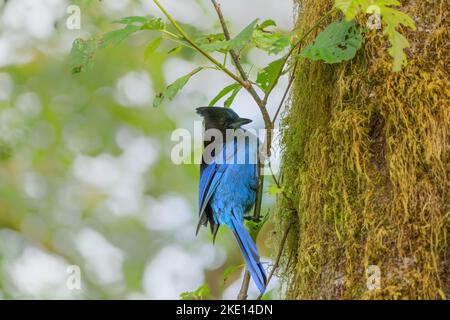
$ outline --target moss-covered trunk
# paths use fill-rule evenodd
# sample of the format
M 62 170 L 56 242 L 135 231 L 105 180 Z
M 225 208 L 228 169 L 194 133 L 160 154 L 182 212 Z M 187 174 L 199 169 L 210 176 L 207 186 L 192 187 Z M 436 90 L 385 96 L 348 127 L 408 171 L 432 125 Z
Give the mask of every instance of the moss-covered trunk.
M 290 108 L 284 116 L 283 142 L 285 150 L 282 171 L 283 186 L 293 201 L 296 212 L 289 209 L 287 203 L 281 199 L 277 218 L 281 229 L 293 223 L 284 258 L 284 273 L 288 282 L 287 298 L 297 299 L 408 298 L 447 298 L 449 294 L 449 182 L 450 178 L 449 145 L 450 112 L 449 99 L 449 32 L 448 5 L 447 1 L 416 0 L 402 2 L 402 9 L 415 19 L 418 32 L 403 31 L 411 43 L 408 53 L 408 66 L 399 73 L 391 73 L 391 59 L 387 52 L 388 45 L 381 31 L 373 30 L 365 34 L 363 48 L 352 62 L 332 65 L 316 62 L 302 62 L 297 71 Z M 331 0 L 298 0 L 298 30 L 306 30 L 333 5 Z M 367 286 L 368 277 L 376 276 L 377 267 L 380 272 L 381 288 Z

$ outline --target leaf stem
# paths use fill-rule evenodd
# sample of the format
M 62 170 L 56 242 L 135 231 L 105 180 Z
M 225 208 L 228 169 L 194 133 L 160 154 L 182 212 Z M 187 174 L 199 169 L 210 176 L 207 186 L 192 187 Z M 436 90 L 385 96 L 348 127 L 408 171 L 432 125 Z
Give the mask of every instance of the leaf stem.
M 169 36 L 179 40 L 183 40 L 183 38 L 179 35 L 176 34 L 164 29 L 161 29 L 163 30 L 159 30 L 163 33 L 168 35 Z

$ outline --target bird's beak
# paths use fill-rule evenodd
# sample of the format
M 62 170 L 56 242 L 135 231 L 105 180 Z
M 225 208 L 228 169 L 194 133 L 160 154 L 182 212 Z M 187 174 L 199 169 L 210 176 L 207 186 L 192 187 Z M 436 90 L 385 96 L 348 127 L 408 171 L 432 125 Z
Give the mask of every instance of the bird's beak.
M 236 128 L 242 127 L 241 126 L 252 122 L 252 120 L 250 119 L 244 118 L 240 118 L 240 119 L 233 123 L 233 127 Z

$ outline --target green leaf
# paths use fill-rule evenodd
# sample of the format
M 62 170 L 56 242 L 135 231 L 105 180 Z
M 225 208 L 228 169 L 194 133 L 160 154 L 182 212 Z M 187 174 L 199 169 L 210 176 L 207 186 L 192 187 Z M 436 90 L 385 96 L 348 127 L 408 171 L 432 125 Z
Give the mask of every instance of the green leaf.
M 224 107 L 227 108 L 229 108 L 233 102 L 235 98 L 238 93 L 242 88 L 243 87 L 239 86 L 235 88 L 234 89 L 231 94 L 226 100 L 224 103 Z
M 154 19 L 149 19 L 147 22 L 142 25 L 141 29 L 144 30 L 162 30 L 165 28 L 165 24 L 161 18 L 152 18 Z
M 179 46 L 177 46 L 171 49 L 166 53 L 168 54 L 176 54 L 183 49 L 183 46 L 181 45 Z
M 126 24 L 138 23 L 142 24 L 146 23 L 149 19 L 147 17 L 143 16 L 128 16 L 130 17 L 126 17 L 116 20 L 115 20 L 111 23 Z
M 153 54 L 160 45 L 162 39 L 162 38 L 160 37 L 156 38 L 148 43 L 144 52 L 144 57 L 145 61 L 148 61 Z
M 142 16 L 131 16 L 129 17 L 125 17 L 118 20 L 113 21 L 113 23 L 123 24 L 130 25 L 136 24 L 140 24 L 142 30 L 160 30 L 164 29 L 165 25 L 162 19 L 160 18 L 153 18 Z
M 267 214 L 263 216 L 261 220 L 257 222 L 253 220 L 247 220 L 245 223 L 249 231 L 249 233 L 253 240 L 257 240 L 256 239 L 260 231 L 265 224 L 269 219 L 270 214 Z
M 90 70 L 93 65 L 93 58 L 94 54 L 98 47 L 98 42 L 94 39 L 85 40 L 78 38 L 73 42 L 72 47 L 70 54 L 70 65 L 72 73 L 79 73 L 83 71 Z
M 410 28 L 413 30 L 417 30 L 414 21 L 405 13 L 389 7 L 387 6 L 401 6 L 400 2 L 396 0 L 335 0 L 334 7 L 339 9 L 344 13 L 347 20 L 353 19 L 358 13 L 363 12 L 370 14 L 377 13 L 381 15 L 382 20 L 386 25 L 382 33 L 387 36 L 387 37 L 392 46 L 388 49 L 389 54 L 393 57 L 393 66 L 392 70 L 395 72 L 399 71 L 408 62 L 404 50 L 410 45 L 406 38 L 396 30 L 398 25 L 402 25 Z
M 388 50 L 389 54 L 393 57 L 393 62 L 392 71 L 397 72 L 401 70 L 403 66 L 407 65 L 407 58 L 404 49 L 409 47 L 410 45 L 407 39 L 393 28 L 389 27 L 386 27 L 384 33 L 388 36 L 391 46 Z
M 223 33 L 219 33 L 215 34 L 210 34 L 201 36 L 195 39 L 195 42 L 203 49 L 210 52 L 217 51 L 222 53 L 226 53 L 229 49 L 228 48 L 229 42 L 225 40 L 225 37 Z
M 206 51 L 227 51 L 233 49 L 239 50 L 251 41 L 256 24 L 258 20 L 257 18 L 246 27 L 234 38 L 227 41 L 216 41 L 209 43 L 201 45 L 201 48 Z
M 262 30 L 268 27 L 272 26 L 276 26 L 276 22 L 275 21 L 271 19 L 267 19 L 257 26 L 258 29 Z
M 240 269 L 245 265 L 241 264 L 239 265 L 231 266 L 225 269 L 223 273 L 223 280 L 221 285 L 222 291 L 224 287 L 226 282 L 231 275 L 235 272 Z
M 251 39 L 252 38 L 256 23 L 257 23 L 258 19 L 256 19 L 253 21 L 246 27 L 234 38 L 229 41 L 230 43 L 229 49 L 236 49 L 238 50 L 245 46 Z
M 284 50 L 284 49 L 290 45 L 291 36 L 278 33 L 270 33 L 259 30 L 255 30 L 253 37 L 253 42 L 257 48 L 261 49 L 271 54 L 277 54 Z
M 283 188 L 279 188 L 277 185 L 273 184 L 268 187 L 268 191 L 269 195 L 274 196 L 278 194 L 283 192 L 284 189 Z
M 70 57 L 70 64 L 72 73 L 77 73 L 91 69 L 93 64 L 93 56 L 98 49 L 107 47 L 109 45 L 118 45 L 124 40 L 132 34 L 140 30 L 160 30 L 164 28 L 164 22 L 159 18 L 152 18 L 140 16 L 132 16 L 113 21 L 113 23 L 125 24 L 125 27 L 107 33 L 102 36 L 100 40 L 94 39 L 85 40 L 81 39 L 77 39 L 73 42 Z M 160 40 L 155 40 L 153 43 L 154 49 L 149 45 L 146 50 L 155 50 Z M 144 55 L 148 56 L 150 53 Z
M 216 42 L 207 43 L 199 46 L 202 48 L 202 49 L 208 52 L 213 52 L 215 51 L 224 52 L 228 51 L 230 47 L 229 45 L 229 41 L 214 41 Z
M 261 296 L 261 300 L 272 300 L 276 299 L 276 297 L 274 293 L 274 289 L 273 289 L 269 291 L 266 291 L 262 297 Z
M 179 91 L 180 90 L 184 87 L 191 77 L 203 69 L 200 67 L 194 70 L 188 74 L 181 77 L 168 86 L 167 86 L 165 90 L 156 95 L 153 102 L 153 107 L 159 107 L 164 99 L 168 99 L 170 100 L 174 98 Z
M 224 41 L 225 39 L 225 37 L 223 33 L 213 33 L 215 34 L 210 34 L 199 36 L 201 37 L 196 38 L 196 42 L 199 44 L 208 44 L 219 41 Z
M 253 35 L 253 42 L 255 46 L 271 54 L 277 54 L 290 45 L 291 35 L 277 32 L 267 31 L 263 29 L 272 26 L 276 26 L 276 22 L 270 19 L 256 26 Z
M 277 81 L 278 83 L 279 76 L 285 60 L 285 58 L 284 57 L 277 60 L 273 61 L 267 66 L 259 71 L 258 75 L 257 76 L 256 82 L 261 89 L 266 92 L 269 88 L 271 88 L 276 85 Z
M 234 83 L 230 85 L 229 85 L 224 88 L 209 102 L 208 106 L 213 106 L 224 96 L 240 86 L 240 84 L 238 83 Z
M 210 299 L 211 297 L 210 289 L 208 285 L 206 284 L 202 284 L 201 286 L 194 291 L 190 292 L 184 292 L 180 294 L 180 298 L 183 300 L 199 300 Z
M 404 53 L 404 49 L 410 46 L 408 40 L 395 29 L 400 25 L 402 25 L 416 31 L 416 27 L 414 22 L 407 14 L 392 8 L 386 6 L 389 5 L 400 5 L 399 1 L 391 0 L 380 0 L 375 3 L 381 10 L 382 21 L 386 23 L 383 32 L 387 37 L 392 46 L 388 50 L 389 54 L 393 57 L 393 65 L 392 70 L 395 72 L 400 71 L 403 66 L 407 64 L 406 54 Z
M 140 27 L 135 25 L 127 25 L 127 26 L 121 29 L 115 30 L 112 31 L 107 33 L 102 37 L 100 46 L 102 47 L 106 47 L 108 45 L 117 45 L 119 44 L 130 35 L 135 32 L 140 30 Z
M 317 36 L 313 43 L 307 46 L 300 54 L 301 57 L 308 58 L 315 61 L 320 60 L 324 61 L 327 63 L 338 63 L 342 61 L 346 61 L 352 59 L 361 45 L 361 35 L 359 27 L 352 21 L 342 21 L 340 22 L 333 22 L 323 31 Z
M 365 12 L 367 8 L 373 1 L 369 0 L 335 0 L 334 8 L 336 8 L 340 10 L 344 13 L 346 19 L 349 21 L 355 18 L 356 15 L 360 12 Z

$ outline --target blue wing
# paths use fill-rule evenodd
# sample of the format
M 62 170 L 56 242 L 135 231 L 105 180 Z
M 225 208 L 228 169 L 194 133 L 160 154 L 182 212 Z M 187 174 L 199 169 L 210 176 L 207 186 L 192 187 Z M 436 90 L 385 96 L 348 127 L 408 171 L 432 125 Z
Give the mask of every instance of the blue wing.
M 198 200 L 199 212 L 199 220 L 196 232 L 197 234 L 201 225 L 206 226 L 209 220 L 214 239 L 217 232 L 219 226 L 214 220 L 212 212 L 209 203 L 211 197 L 218 185 L 220 180 L 228 165 L 226 164 L 218 164 L 214 163 L 208 164 L 203 163 L 201 166 L 201 173 L 199 187 L 199 196 Z

